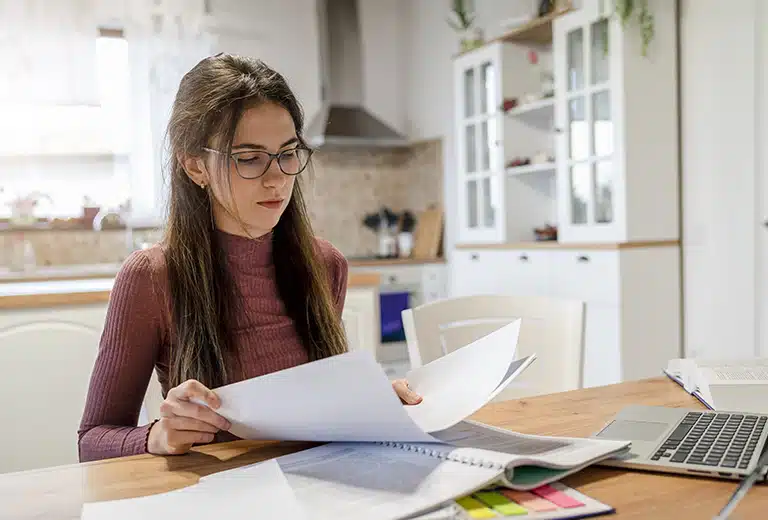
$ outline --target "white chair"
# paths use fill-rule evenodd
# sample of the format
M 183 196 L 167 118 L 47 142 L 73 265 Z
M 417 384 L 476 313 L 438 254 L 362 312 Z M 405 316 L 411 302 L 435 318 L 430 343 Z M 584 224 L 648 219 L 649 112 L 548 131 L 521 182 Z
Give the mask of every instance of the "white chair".
M 558 300 L 541 297 L 521 297 L 501 295 L 479 295 L 440 300 L 402 311 L 402 315 L 411 367 L 414 368 L 430 362 L 492 332 L 518 318 L 522 319 L 520 334 L 516 352 L 516 359 L 534 353 L 538 357 L 531 366 L 494 400 L 498 401 L 582 388 L 582 372 L 584 324 L 584 303 L 579 301 Z

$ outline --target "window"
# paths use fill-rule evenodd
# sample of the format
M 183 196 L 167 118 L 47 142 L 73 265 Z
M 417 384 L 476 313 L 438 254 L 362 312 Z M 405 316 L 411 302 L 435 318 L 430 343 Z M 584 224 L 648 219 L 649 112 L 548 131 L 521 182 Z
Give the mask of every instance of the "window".
M 128 43 L 120 30 L 101 29 L 93 44 L 93 79 L 97 84 L 97 104 L 53 105 L 11 104 L 3 108 L 5 121 L 0 128 L 0 195 L 5 204 L 0 205 L 0 217 L 9 217 L 11 213 L 9 202 L 17 198 L 24 198 L 34 193 L 44 193 L 48 197 L 39 204 L 37 214 L 46 217 L 80 217 L 86 197 L 100 207 L 115 208 L 130 198 L 132 136 L 130 63 Z M 50 88 L 56 88 L 54 77 Z

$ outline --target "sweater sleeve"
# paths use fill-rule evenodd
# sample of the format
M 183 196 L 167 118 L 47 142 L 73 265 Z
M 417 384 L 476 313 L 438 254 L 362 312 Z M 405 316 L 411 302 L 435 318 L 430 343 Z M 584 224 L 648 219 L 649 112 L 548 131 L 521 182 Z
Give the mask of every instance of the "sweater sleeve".
M 150 260 L 146 252 L 136 251 L 127 258 L 116 278 L 111 294 L 105 323 L 92 373 L 84 411 L 78 433 L 79 458 L 81 462 L 145 453 L 151 424 L 137 427 L 138 417 L 162 341 L 162 326 L 163 320 Z

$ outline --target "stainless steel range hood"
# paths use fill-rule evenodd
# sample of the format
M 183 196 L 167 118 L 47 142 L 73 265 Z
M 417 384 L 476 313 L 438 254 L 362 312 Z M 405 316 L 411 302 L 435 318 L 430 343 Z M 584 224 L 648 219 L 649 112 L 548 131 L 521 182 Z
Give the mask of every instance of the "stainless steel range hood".
M 322 107 L 308 125 L 305 133 L 310 145 L 317 147 L 337 146 L 374 147 L 399 147 L 408 145 L 408 140 L 364 107 L 362 63 L 362 47 L 358 14 L 357 0 L 317 0 L 318 10 Z

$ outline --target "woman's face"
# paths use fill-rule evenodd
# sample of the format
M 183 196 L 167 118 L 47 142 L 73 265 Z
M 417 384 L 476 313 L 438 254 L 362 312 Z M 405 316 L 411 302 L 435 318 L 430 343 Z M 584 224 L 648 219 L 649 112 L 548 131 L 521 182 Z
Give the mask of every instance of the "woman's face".
M 282 172 L 280 164 L 287 173 L 295 173 L 305 161 L 305 154 L 301 151 L 295 151 L 299 145 L 294 124 L 289 112 L 281 106 L 273 103 L 264 103 L 245 110 L 236 128 L 232 143 L 233 159 L 229 159 L 229 172 L 222 170 L 221 154 L 209 153 L 205 161 L 207 171 L 211 173 L 209 183 L 214 197 L 214 217 L 218 228 L 236 234 L 242 234 L 242 224 L 246 226 L 249 236 L 257 237 L 267 233 L 275 227 L 291 198 L 296 177 Z M 284 151 L 279 165 L 277 157 L 270 157 L 267 153 L 277 154 Z M 231 192 L 226 181 L 228 176 Z

